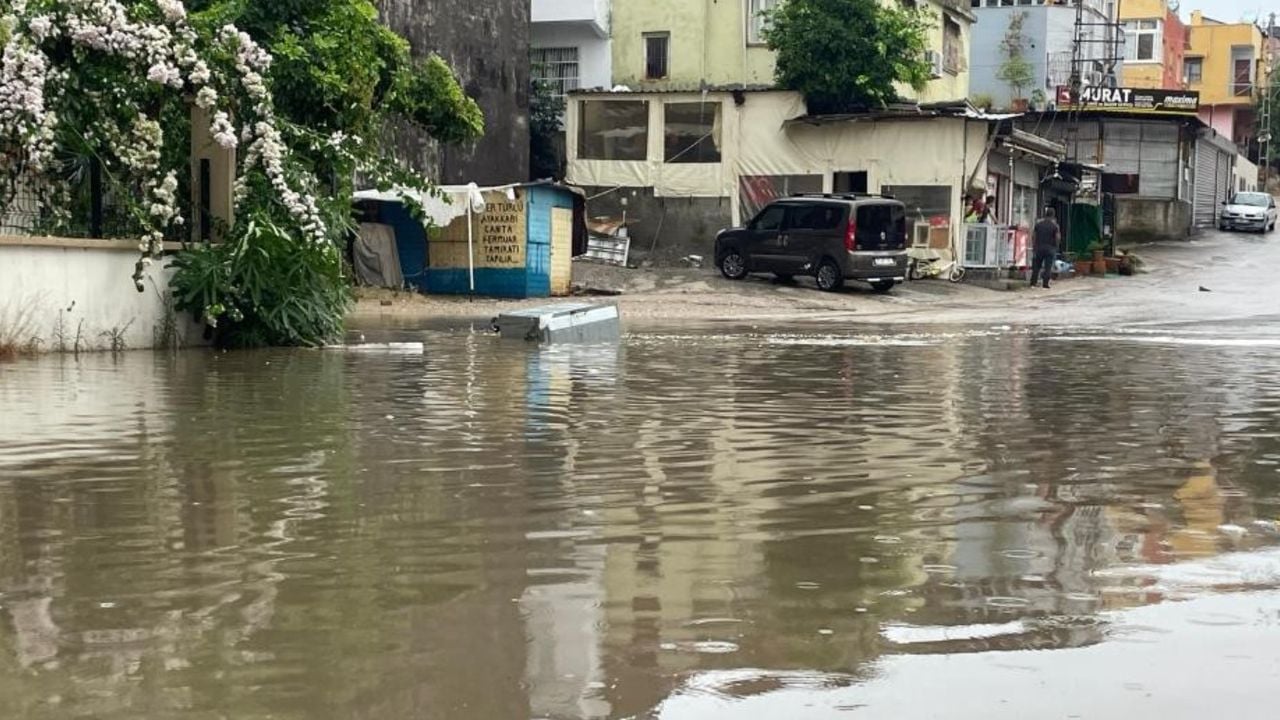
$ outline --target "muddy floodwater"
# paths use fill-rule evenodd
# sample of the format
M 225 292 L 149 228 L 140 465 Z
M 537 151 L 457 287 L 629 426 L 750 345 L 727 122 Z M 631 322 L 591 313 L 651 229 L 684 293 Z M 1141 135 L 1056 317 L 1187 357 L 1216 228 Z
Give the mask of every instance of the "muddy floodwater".
M 452 719 L 1017 718 L 1274 717 L 1280 679 L 1280 335 L 1253 323 L 1122 332 L 961 328 L 791 332 L 633 329 L 618 346 L 538 348 L 465 331 L 402 334 L 425 345 L 383 351 L 287 351 L 47 358 L 0 365 L 0 718 Z

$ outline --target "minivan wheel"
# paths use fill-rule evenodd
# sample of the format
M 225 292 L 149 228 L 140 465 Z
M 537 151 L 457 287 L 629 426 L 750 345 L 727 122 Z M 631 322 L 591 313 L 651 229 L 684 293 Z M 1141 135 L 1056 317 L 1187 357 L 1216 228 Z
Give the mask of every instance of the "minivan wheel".
M 878 294 L 887 294 L 895 287 L 896 283 L 891 280 L 887 281 L 879 281 L 871 284 L 873 291 Z
M 738 250 L 732 249 L 725 253 L 720 260 L 720 269 L 724 277 L 731 280 L 741 280 L 748 274 L 745 260 Z
M 824 259 L 818 268 L 815 277 L 817 286 L 820 290 L 828 292 L 834 292 L 840 290 L 844 284 L 844 278 L 840 269 L 836 263 L 829 259 Z

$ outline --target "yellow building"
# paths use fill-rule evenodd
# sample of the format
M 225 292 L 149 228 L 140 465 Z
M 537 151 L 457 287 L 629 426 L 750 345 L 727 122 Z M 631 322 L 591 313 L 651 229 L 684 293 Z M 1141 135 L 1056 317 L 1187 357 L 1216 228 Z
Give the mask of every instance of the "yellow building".
M 1205 124 L 1247 150 L 1257 137 L 1255 101 L 1261 84 L 1266 82 L 1264 67 L 1264 35 L 1258 27 L 1249 23 L 1225 23 L 1206 17 L 1199 11 L 1192 12 L 1190 24 L 1184 24 L 1166 0 L 1126 0 L 1119 5 L 1118 18 L 1125 30 L 1125 50 L 1121 84 L 1127 87 L 1194 91 L 1200 93 L 1199 117 Z
M 766 47 L 761 36 L 764 22 L 759 13 L 774 6 L 777 0 L 614 0 L 612 16 L 612 55 L 614 83 L 645 91 L 681 91 L 728 85 L 773 86 L 776 55 Z M 965 99 L 969 93 L 969 40 L 973 17 L 966 3 L 956 0 L 919 0 L 932 10 L 937 19 L 930 35 L 930 59 L 935 68 L 935 77 L 920 94 L 905 86 L 899 88 L 899 95 L 922 103 Z
M 1257 92 L 1257 83 L 1265 80 L 1265 74 L 1259 72 L 1260 60 L 1264 54 L 1264 38 L 1261 29 L 1251 23 L 1223 23 L 1203 16 L 1198 10 L 1191 14 L 1190 43 L 1184 61 L 1184 69 L 1189 88 L 1200 92 L 1202 105 L 1252 105 Z
M 1121 84 L 1126 87 L 1177 90 L 1183 89 L 1182 64 L 1187 42 L 1186 28 L 1175 11 L 1170 10 L 1167 0 L 1126 0 L 1119 4 L 1118 19 L 1125 31 L 1125 50 Z

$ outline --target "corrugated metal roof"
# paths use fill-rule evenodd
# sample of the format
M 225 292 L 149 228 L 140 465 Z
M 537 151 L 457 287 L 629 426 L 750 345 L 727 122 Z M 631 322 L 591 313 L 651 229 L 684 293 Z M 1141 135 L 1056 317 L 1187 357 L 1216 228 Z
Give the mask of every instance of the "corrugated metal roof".
M 881 109 L 862 112 L 833 114 L 807 115 L 789 120 L 787 124 L 823 125 L 847 122 L 862 122 L 889 119 L 927 119 L 943 117 L 948 118 L 961 118 L 995 122 L 1020 117 L 1018 113 L 1004 114 L 993 114 L 977 109 L 966 101 L 947 101 L 949 102 L 918 104 L 893 104 Z
M 578 95 L 652 95 L 675 94 L 727 93 L 740 92 L 752 93 L 775 92 L 791 92 L 775 86 L 765 85 L 726 84 L 722 85 L 688 86 L 654 87 L 644 87 L 637 89 L 624 86 L 616 86 L 612 88 L 582 88 L 571 90 L 566 94 L 571 96 Z

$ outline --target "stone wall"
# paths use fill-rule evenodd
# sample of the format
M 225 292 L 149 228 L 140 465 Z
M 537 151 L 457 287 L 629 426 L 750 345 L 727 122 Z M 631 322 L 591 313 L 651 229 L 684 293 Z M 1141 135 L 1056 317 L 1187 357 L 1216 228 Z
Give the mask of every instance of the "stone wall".
M 416 57 L 436 52 L 454 68 L 466 92 L 477 101 L 485 114 L 485 136 L 471 146 L 438 146 L 417 133 L 398 128 L 393 132 L 399 154 L 439 182 L 452 185 L 474 181 L 484 186 L 527 181 L 529 168 L 529 142 L 528 119 L 530 73 L 530 2 L 526 0 L 377 0 L 382 19 L 389 27 L 409 40 Z

